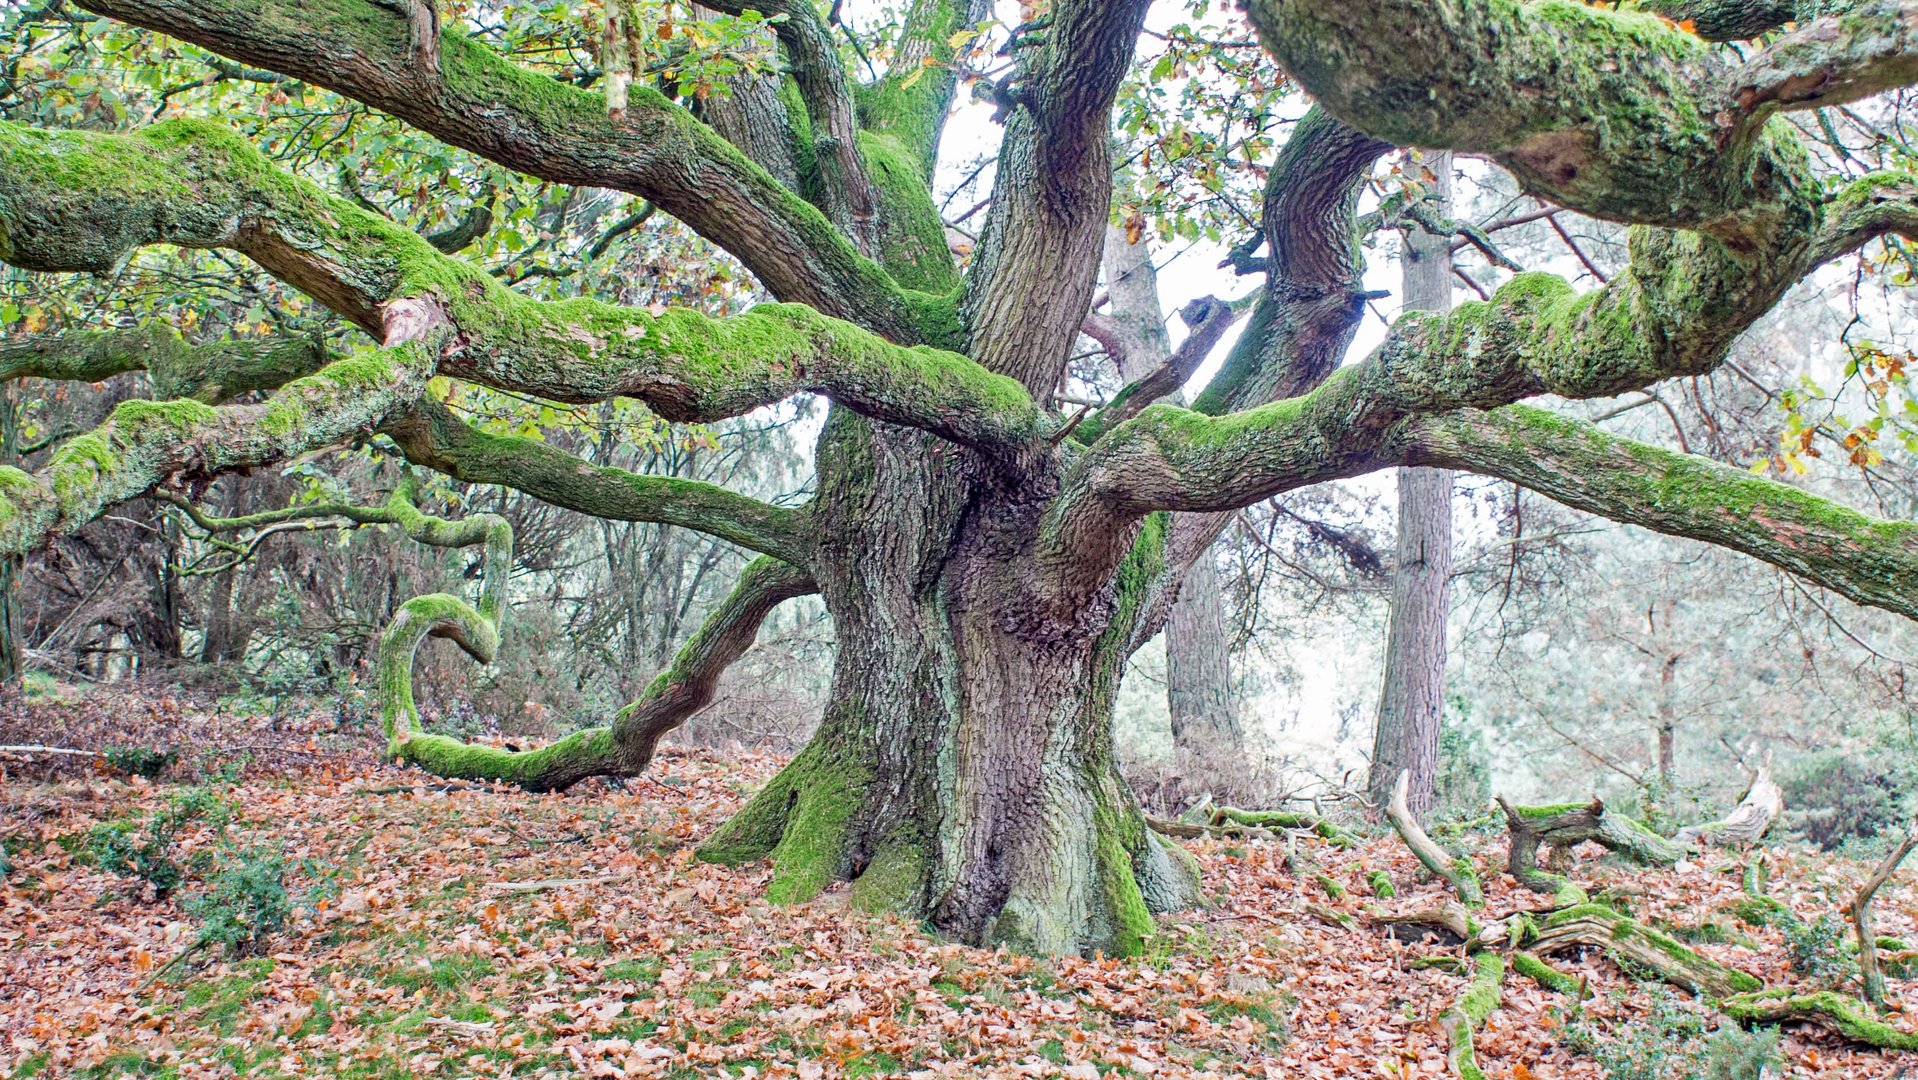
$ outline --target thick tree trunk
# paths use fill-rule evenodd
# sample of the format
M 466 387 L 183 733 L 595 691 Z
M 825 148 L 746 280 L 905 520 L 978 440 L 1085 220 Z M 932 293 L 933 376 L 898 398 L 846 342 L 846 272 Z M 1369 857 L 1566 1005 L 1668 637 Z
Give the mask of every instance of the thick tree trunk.
M 858 420 L 839 410 L 821 442 L 822 515 L 845 519 L 822 531 L 836 550 L 820 560 L 820 591 L 834 618 L 838 645 L 831 696 L 820 730 L 789 766 L 700 848 L 702 857 L 731 864 L 769 857 L 775 867 L 770 896 L 785 903 L 806 900 L 836 880 L 850 880 L 857 906 L 906 912 L 964 941 L 1001 942 L 1040 953 L 1130 954 L 1152 930 L 1151 913 L 1190 906 L 1200 900 L 1195 870 L 1181 849 L 1149 830 L 1115 764 L 1111 742 L 1111 709 L 1140 606 L 1127 590 L 1142 590 L 1156 570 L 1162 529 L 1152 530 L 1099 616 L 1060 635 L 1034 631 L 1025 590 L 1006 555 L 1008 541 L 1038 525 L 1034 509 L 974 498 L 988 484 L 968 456 L 928 436 Z
M 1446 631 L 1452 563 L 1452 472 L 1443 469 L 1401 468 L 1398 472 L 1398 537 L 1384 675 L 1368 787 L 1375 805 L 1384 805 L 1400 771 L 1409 773 L 1408 808 L 1421 817 L 1433 806 L 1447 652 Z M 1405 308 L 1412 310 L 1448 311 L 1451 306 L 1450 238 L 1415 226 L 1407 230 L 1404 266 Z M 1434 211 L 1441 217 L 1450 216 L 1451 154 L 1441 153 L 1430 157 Z
M 1194 561 L 1185 575 L 1166 624 L 1167 701 L 1178 773 L 1194 783 L 1235 772 L 1244 760 L 1245 749 L 1230 665 L 1222 596 L 1216 565 L 1209 551 Z M 1122 383 L 1131 384 L 1163 365 L 1172 353 L 1149 243 L 1131 243 L 1124 227 L 1108 226 L 1102 266 L 1111 303 L 1111 318 L 1118 354 L 1115 358 Z

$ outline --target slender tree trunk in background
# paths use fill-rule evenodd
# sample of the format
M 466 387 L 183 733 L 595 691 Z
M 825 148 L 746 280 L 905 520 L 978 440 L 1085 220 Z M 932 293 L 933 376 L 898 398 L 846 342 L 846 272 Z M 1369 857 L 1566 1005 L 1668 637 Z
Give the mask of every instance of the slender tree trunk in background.
M 199 660 L 206 664 L 228 664 L 244 658 L 248 635 L 239 632 L 245 621 L 236 618 L 235 607 L 236 585 L 240 575 L 238 567 L 222 571 L 212 577 L 207 593 L 203 640 Z M 234 475 L 225 481 L 224 513 L 237 517 L 243 506 L 242 487 L 246 478 Z
M 0 688 L 15 685 L 22 674 L 16 607 L 17 580 L 21 564 L 20 556 L 10 555 L 0 558 Z M 0 393 L 0 464 L 17 465 L 19 414 L 18 382 L 8 382 Z
M 1406 802 L 1412 813 L 1423 817 L 1433 806 L 1447 654 L 1446 630 L 1452 562 L 1452 472 L 1443 469 L 1405 468 L 1398 469 L 1399 512 L 1395 567 L 1383 680 L 1368 788 L 1375 805 L 1384 807 L 1400 770 L 1411 773 Z M 1405 309 L 1445 311 L 1451 308 L 1452 270 L 1449 236 L 1435 235 L 1415 225 L 1407 229 L 1404 263 Z M 1441 218 L 1451 215 L 1451 154 L 1440 152 L 1425 161 L 1436 176 L 1428 204 Z
M 1661 665 L 1657 728 L 1657 766 L 1660 783 L 1663 789 L 1662 798 L 1669 799 L 1675 789 L 1676 778 L 1675 755 L 1676 730 L 1675 675 L 1681 656 L 1669 654 Z
M 1209 552 L 1195 560 L 1185 577 L 1166 624 L 1167 698 L 1178 773 L 1191 780 L 1218 775 L 1221 768 L 1235 770 L 1244 761 L 1245 747 L 1230 667 L 1221 588 L 1216 563 Z M 1111 319 L 1121 351 L 1117 359 L 1122 383 L 1131 383 L 1162 365 L 1172 352 L 1149 243 L 1130 243 L 1123 227 L 1108 226 L 1102 266 L 1111 303 Z
M 1229 638 L 1225 624 L 1220 577 L 1210 550 L 1195 560 L 1183 579 L 1178 598 L 1172 606 L 1166 629 L 1168 703 L 1180 774 L 1194 780 L 1218 773 L 1219 768 L 1236 769 L 1245 761 L 1245 748 L 1229 661 Z

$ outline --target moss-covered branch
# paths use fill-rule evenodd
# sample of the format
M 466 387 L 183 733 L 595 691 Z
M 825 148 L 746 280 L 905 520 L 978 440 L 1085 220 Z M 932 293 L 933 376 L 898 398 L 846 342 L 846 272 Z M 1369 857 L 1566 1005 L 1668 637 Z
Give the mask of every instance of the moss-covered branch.
M 431 297 L 455 330 L 441 372 L 491 386 L 562 401 L 587 402 L 622 395 L 641 399 L 667 419 L 702 422 L 723 419 L 809 390 L 875 418 L 931 431 L 964 445 L 1001 448 L 1032 443 L 1047 422 L 1021 386 L 958 355 L 926 347 L 904 347 L 810 307 L 772 303 L 723 320 L 680 308 L 660 314 L 586 300 L 544 303 L 511 292 L 474 264 L 442 254 L 416 234 L 281 170 L 231 131 L 208 123 L 171 121 L 129 135 L 52 131 L 0 124 L 0 260 L 31 270 L 111 270 L 141 245 L 161 243 L 234 249 L 383 338 L 386 312 L 396 300 Z
M 1477 1063 L 1473 1040 L 1475 1032 L 1499 1006 L 1506 965 L 1502 955 L 1482 951 L 1477 958 L 1473 975 L 1466 990 L 1452 1007 L 1440 1016 L 1440 1026 L 1447 1033 L 1449 1045 L 1447 1059 L 1452 1075 L 1462 1080 L 1484 1080 L 1485 1075 Z
M 1735 994 L 1753 993 L 1762 989 L 1762 982 L 1746 972 L 1713 961 L 1658 930 L 1639 923 L 1601 904 L 1589 903 L 1564 909 L 1547 918 L 1531 946 L 1540 956 L 1575 948 L 1601 948 L 1619 959 L 1657 973 L 1661 979 L 1699 995 L 1715 1000 Z
M 438 546 L 487 545 L 484 591 L 476 608 L 446 593 L 417 597 L 403 604 L 383 635 L 380 650 L 380 712 L 392 756 L 444 777 L 501 781 L 536 791 L 561 790 L 592 776 L 637 776 L 651 761 L 659 739 L 711 702 L 723 671 L 750 647 L 764 618 L 782 602 L 817 590 L 809 575 L 776 559 L 762 558 L 747 566 L 733 590 L 637 700 L 620 710 L 609 727 L 583 729 L 540 748 L 522 751 L 475 744 L 420 730 L 411 687 L 411 669 L 418 646 L 429 636 L 449 637 L 482 663 L 490 662 L 499 645 L 505 585 L 511 562 L 511 528 L 496 515 L 479 515 L 458 523 L 420 515 L 405 487 L 388 502 L 388 509 L 415 539 Z
M 1760 248 L 1739 248 L 1704 234 L 1645 228 L 1633 230 L 1630 265 L 1603 288 L 1581 294 L 1550 274 L 1519 274 L 1487 302 L 1462 304 L 1449 315 L 1411 314 L 1399 320 L 1381 345 L 1359 365 L 1343 368 L 1303 395 L 1213 418 L 1161 404 L 1108 431 L 1081 457 L 1051 512 L 1037 564 L 1042 596 L 1073 594 L 1056 582 L 1099 580 L 1094 568 L 1116 563 L 1130 534 L 1121 525 L 1153 510 L 1227 511 L 1293 488 L 1397 464 L 1440 465 L 1499 475 L 1594 512 L 1745 551 L 1860 601 L 1907 614 L 1918 608 L 1909 585 L 1913 557 L 1906 527 L 1873 521 L 1807 494 L 1723 467 L 1609 437 L 1539 410 L 1498 407 L 1542 392 L 1577 398 L 1607 396 L 1715 369 L 1736 337 L 1810 269 L 1877 236 L 1918 224 L 1908 180 L 1888 174 L 1807 204 L 1798 224 L 1769 231 Z
M 1268 50 L 1325 108 L 1357 128 L 1399 144 L 1483 154 L 1509 169 L 1528 190 L 1574 210 L 1614 220 L 1712 231 L 1726 238 L 1745 237 L 1776 227 L 1815 192 L 1804 153 L 1789 134 L 1765 129 L 1763 116 L 1729 110 L 1725 90 L 1736 70 L 1706 42 L 1655 15 L 1563 1 L 1471 0 L 1437 9 L 1416 0 L 1253 0 L 1246 6 Z
M 1694 34 L 1708 41 L 1727 41 L 1748 40 L 1777 29 L 1799 17 L 1800 7 L 1791 0 L 1641 0 L 1639 7 L 1678 22 L 1691 24 Z
M 557 506 L 608 519 L 655 522 L 694 529 L 803 567 L 811 561 L 812 538 L 803 511 L 772 506 L 712 484 L 676 477 L 652 476 L 594 464 L 535 439 L 484 432 L 460 419 L 438 401 L 428 401 L 384 428 L 411 461 L 466 482 L 507 486 Z
M 1918 82 L 1918 8 L 1905 0 L 1867 0 L 1843 5 L 1843 13 L 1809 20 L 1770 44 L 1738 69 L 1729 94 L 1748 124 L 1759 123 L 1776 112 L 1835 106 Z
M 1861 1002 L 1834 992 L 1795 993 L 1787 988 L 1731 996 L 1719 1002 L 1719 1009 L 1734 1019 L 1747 1023 L 1774 1024 L 1793 1020 L 1815 1023 L 1847 1038 L 1883 1049 L 1898 1051 L 1918 1051 L 1918 1033 L 1904 1031 L 1875 1017 Z
M 738 258 L 782 301 L 803 303 L 903 343 L 952 339 L 951 303 L 902 289 L 880 265 L 864 255 L 819 211 L 670 99 L 646 85 L 633 86 L 623 115 L 610 117 L 602 95 L 526 70 L 450 24 L 440 26 L 431 66 L 420 63 L 404 14 L 375 0 L 89 0 L 88 10 L 198 44 L 222 55 L 321 86 L 386 111 L 449 143 L 550 182 L 622 190 L 650 200 Z
M 194 346 L 166 323 L 154 322 L 134 328 L 0 339 L 0 381 L 32 377 L 55 380 L 95 382 L 130 371 L 146 370 L 156 396 L 165 399 L 190 398 L 214 405 L 252 391 L 275 389 L 324 365 L 330 357 L 318 339 L 278 338 L 255 340 L 231 339 Z
M 1511 480 L 1571 506 L 1665 533 L 1702 540 L 1748 554 L 1859 602 L 1918 619 L 1918 524 L 1875 519 L 1794 487 L 1701 458 L 1610 436 L 1594 426 L 1534 408 L 1515 406 L 1488 412 L 1463 412 L 1420 420 L 1410 461 L 1465 469 Z
M 232 469 L 271 464 L 370 432 L 391 415 L 410 407 L 422 392 L 436 362 L 435 346 L 414 341 L 385 348 L 371 348 L 335 361 L 285 385 L 262 404 L 213 406 L 194 400 L 122 402 L 99 427 L 69 439 L 54 451 L 46 465 L 32 475 L 13 468 L 0 469 L 0 554 L 20 554 L 94 519 L 107 507 L 163 485 L 207 478 Z
M 1514 971 L 1532 980 L 1544 988 L 1576 998 L 1583 995 L 1585 988 L 1584 980 L 1570 976 L 1549 965 L 1533 953 L 1520 949 L 1511 954 L 1511 966 Z
M 476 607 L 451 594 L 429 594 L 407 600 L 382 633 L 378 657 L 377 706 L 383 731 L 389 739 L 389 753 L 396 757 L 409 757 L 407 745 L 418 733 L 418 716 L 413 697 L 411 671 L 418 647 L 428 637 L 449 638 L 480 663 L 491 663 L 499 646 L 513 552 L 511 524 L 497 514 L 480 514 L 457 521 L 425 515 L 417 506 L 418 484 L 410 473 L 372 520 L 398 525 L 416 542 L 446 549 L 485 545 L 481 598 Z

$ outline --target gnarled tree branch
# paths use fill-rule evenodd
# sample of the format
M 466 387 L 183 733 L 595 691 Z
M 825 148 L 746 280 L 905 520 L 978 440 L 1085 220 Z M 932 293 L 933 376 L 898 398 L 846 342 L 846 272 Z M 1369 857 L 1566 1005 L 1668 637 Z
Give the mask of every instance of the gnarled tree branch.
M 772 506 L 708 483 L 674 477 L 650 476 L 594 464 L 534 439 L 484 432 L 465 422 L 437 401 L 426 401 L 413 412 L 386 425 L 384 431 L 395 440 L 409 460 L 466 482 L 504 485 L 554 505 L 608 519 L 653 522 L 691 528 L 798 565 L 810 562 L 812 540 L 800 511 Z
M 273 463 L 370 432 L 387 417 L 410 406 L 423 391 L 437 359 L 433 345 L 405 335 L 406 322 L 395 317 L 395 346 L 360 351 L 289 383 L 262 404 L 214 407 L 194 400 L 122 402 L 99 428 L 68 440 L 55 450 L 46 466 L 34 474 L 0 467 L 0 554 L 20 554 L 92 520 L 108 506 L 143 494 L 158 485 L 213 476 L 227 470 Z
M 236 249 L 378 336 L 395 301 L 429 296 L 453 328 L 440 372 L 486 385 L 574 403 L 625 395 L 643 400 L 665 419 L 703 422 L 734 416 L 803 391 L 819 392 L 874 418 L 924 428 L 964 445 L 1003 448 L 1031 444 L 1045 420 L 1019 385 L 956 354 L 895 344 L 803 305 L 764 305 L 725 320 L 679 309 L 660 314 L 585 301 L 543 303 L 513 293 L 471 263 L 441 254 L 416 234 L 282 172 L 242 139 L 215 125 L 173 120 L 130 135 L 52 132 L 15 125 L 0 126 L 0 260 L 32 270 L 109 270 L 139 246 L 157 243 Z
M 87 8 L 99 14 L 180 38 L 239 61 L 292 76 L 382 109 L 453 145 L 547 181 L 625 191 L 648 199 L 737 257 L 781 300 L 806 304 L 902 343 L 950 337 L 950 329 L 922 297 L 903 290 L 879 265 L 859 252 L 828 218 L 675 103 L 646 86 L 633 87 L 623 118 L 610 118 L 601 96 L 524 69 L 451 26 L 439 27 L 436 65 L 422 66 L 412 43 L 411 20 L 370 0 L 322 0 L 317 4 L 278 0 L 93 0 Z
M 130 371 L 146 370 L 158 398 L 190 398 L 215 405 L 252 391 L 275 389 L 324 365 L 330 358 L 321 340 L 280 337 L 256 340 L 233 339 L 197 345 L 189 343 L 172 327 L 157 321 L 133 328 L 0 339 L 0 381 L 32 377 L 53 380 L 96 382 Z

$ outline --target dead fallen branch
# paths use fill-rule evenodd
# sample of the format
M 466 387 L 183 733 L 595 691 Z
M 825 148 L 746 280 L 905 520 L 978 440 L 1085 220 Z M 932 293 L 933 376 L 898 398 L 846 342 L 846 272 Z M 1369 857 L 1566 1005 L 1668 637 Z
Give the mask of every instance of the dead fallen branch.
M 595 886 L 629 880 L 634 876 L 631 871 L 586 878 L 545 879 L 521 882 L 486 882 L 482 888 L 496 892 L 524 894 L 577 886 Z
M 1882 1049 L 1918 1052 L 1918 1033 L 1905 1032 L 1873 1017 L 1863 1003 L 1831 991 L 1797 994 L 1785 989 L 1738 995 L 1721 1001 L 1718 1006 L 1727 1016 L 1744 1023 L 1774 1024 L 1790 1021 L 1814 1023 L 1847 1038 Z
M 1386 810 L 1387 817 L 1406 845 L 1426 868 L 1446 882 L 1466 907 L 1479 907 L 1483 905 L 1483 892 L 1471 862 L 1464 858 L 1454 858 L 1429 837 L 1407 808 L 1406 796 L 1410 773 L 1401 770 Z
M 1439 1022 L 1448 1037 L 1447 1061 L 1452 1075 L 1462 1080 L 1484 1080 L 1485 1073 L 1477 1066 L 1473 1041 L 1474 1032 L 1500 1004 L 1505 965 L 1503 958 L 1495 953 L 1486 952 L 1478 956 L 1476 970 L 1466 990 L 1450 1010 L 1442 1015 Z
M 1198 824 L 1152 817 L 1148 815 L 1146 819 L 1148 826 L 1161 834 L 1182 839 L 1191 839 L 1203 837 L 1270 840 L 1278 838 L 1278 834 L 1266 829 L 1232 825 Z
M 1918 843 L 1918 822 L 1914 822 L 1896 848 L 1888 854 L 1854 896 L 1850 910 L 1859 945 L 1859 961 L 1865 998 L 1875 1008 L 1884 1008 L 1884 976 L 1877 961 L 1876 940 L 1872 929 L 1870 907 L 1876 893 L 1890 878 Z
M 0 745 L 0 758 L 17 756 L 21 757 L 36 756 L 67 756 L 103 759 L 106 755 L 99 751 L 36 745 Z
M 1685 849 L 1625 815 L 1610 810 L 1600 798 L 1583 803 L 1536 806 L 1515 806 L 1500 796 L 1498 802 L 1506 817 L 1509 835 L 1508 868 L 1516 880 L 1530 890 L 1550 895 L 1560 895 L 1571 883 L 1564 877 L 1538 869 L 1538 852 L 1541 846 L 1568 853 L 1580 843 L 1593 842 L 1644 865 L 1670 866 L 1684 857 Z
M 1748 789 L 1738 805 L 1722 820 L 1697 826 L 1690 826 L 1680 830 L 1674 839 L 1681 845 L 1737 845 L 1754 843 L 1768 831 L 1770 825 L 1784 810 L 1782 791 L 1770 777 L 1768 752 L 1764 762 L 1758 766 Z
M 1601 904 L 1587 903 L 1562 910 L 1547 918 L 1530 946 L 1540 957 L 1580 948 L 1602 949 L 1618 960 L 1656 973 L 1662 980 L 1712 1000 L 1763 990 L 1763 983 L 1747 972 L 1713 961 L 1658 930 L 1635 921 Z
M 1463 904 L 1449 899 L 1438 906 L 1368 916 L 1368 922 L 1375 926 L 1384 927 L 1391 936 L 1400 940 L 1420 940 L 1433 934 L 1442 935 L 1450 945 L 1475 940 L 1481 929 Z

